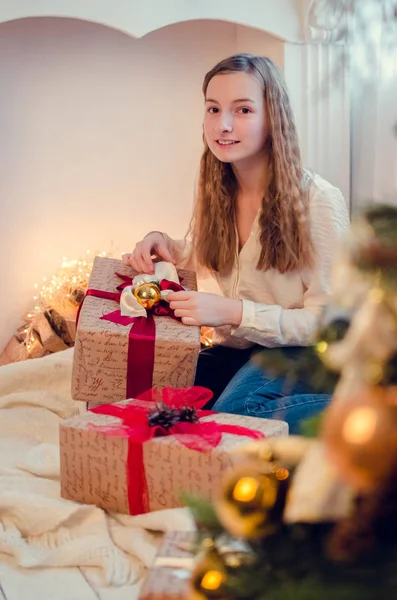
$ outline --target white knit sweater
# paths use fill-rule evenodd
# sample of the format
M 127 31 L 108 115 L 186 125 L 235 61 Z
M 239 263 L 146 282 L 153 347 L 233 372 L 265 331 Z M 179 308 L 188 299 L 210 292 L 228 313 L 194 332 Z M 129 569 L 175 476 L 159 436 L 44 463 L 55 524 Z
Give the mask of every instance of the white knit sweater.
M 349 217 L 345 201 L 340 191 L 316 174 L 310 189 L 310 208 L 311 232 L 315 255 L 314 267 L 298 272 L 283 274 L 274 269 L 263 271 L 255 269 L 260 251 L 258 213 L 247 241 L 239 253 L 238 258 L 231 272 L 226 275 L 214 274 L 224 296 L 243 300 L 242 322 L 238 328 L 224 326 L 216 329 L 215 342 L 232 347 L 245 348 L 255 343 L 268 347 L 300 345 L 308 345 L 312 343 L 319 316 L 329 297 L 331 268 L 339 242 L 349 227 Z M 192 267 L 192 259 L 186 259 L 190 254 L 189 244 L 182 240 L 176 240 L 174 250 L 179 266 Z

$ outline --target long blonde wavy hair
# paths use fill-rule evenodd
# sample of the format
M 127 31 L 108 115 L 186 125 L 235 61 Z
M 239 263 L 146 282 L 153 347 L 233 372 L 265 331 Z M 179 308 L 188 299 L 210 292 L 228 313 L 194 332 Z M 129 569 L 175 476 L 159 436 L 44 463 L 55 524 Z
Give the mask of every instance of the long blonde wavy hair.
M 238 54 L 223 60 L 206 74 L 202 88 L 205 97 L 210 80 L 216 75 L 234 72 L 245 72 L 256 78 L 262 86 L 269 129 L 269 136 L 266 143 L 269 149 L 270 169 L 270 180 L 268 189 L 264 191 L 259 219 L 261 251 L 257 263 L 257 269 L 266 270 L 272 268 L 284 273 L 302 269 L 312 264 L 313 252 L 310 233 L 309 210 L 309 190 L 312 180 L 302 166 L 301 155 L 296 128 L 288 94 L 282 73 L 269 58 L 245 54 Z M 201 161 L 195 208 L 189 230 L 197 263 L 215 272 L 229 271 L 233 266 L 237 241 L 236 218 L 238 184 L 230 163 L 224 163 L 214 156 L 204 139 L 204 150 Z

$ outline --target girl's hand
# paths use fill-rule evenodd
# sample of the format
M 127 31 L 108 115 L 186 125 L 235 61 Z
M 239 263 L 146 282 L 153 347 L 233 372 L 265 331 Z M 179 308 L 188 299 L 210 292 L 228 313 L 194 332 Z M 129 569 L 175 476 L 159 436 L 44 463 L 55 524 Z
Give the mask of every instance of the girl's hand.
M 179 292 L 168 292 L 167 299 L 170 303 L 170 308 L 174 310 L 175 316 L 180 317 L 183 323 L 187 325 L 205 326 L 214 327 L 225 325 L 239 326 L 242 318 L 242 301 L 228 298 L 215 294 L 191 291 L 181 291 Z
M 171 252 L 170 242 L 173 242 L 167 235 L 157 231 L 153 231 L 146 235 L 141 241 L 137 243 L 132 253 L 123 254 L 122 259 L 125 264 L 130 266 L 139 273 L 145 273 L 150 274 L 154 273 L 154 264 L 152 259 L 152 255 L 162 258 L 162 259 L 175 265 L 176 263 Z

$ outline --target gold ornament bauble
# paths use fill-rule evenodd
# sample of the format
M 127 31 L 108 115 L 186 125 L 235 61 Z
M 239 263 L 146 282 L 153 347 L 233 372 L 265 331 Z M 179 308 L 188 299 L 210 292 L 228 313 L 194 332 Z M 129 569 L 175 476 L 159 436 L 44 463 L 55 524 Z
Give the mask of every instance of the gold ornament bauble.
M 142 306 L 146 309 L 150 309 L 159 304 L 161 300 L 161 291 L 159 287 L 156 283 L 150 282 L 148 283 L 143 283 L 135 287 L 133 293 L 138 302 Z
M 335 398 L 326 412 L 323 423 L 323 439 L 330 457 L 337 468 L 341 479 L 350 484 L 352 488 L 360 492 L 371 491 L 380 482 L 385 480 L 396 462 L 397 452 L 397 387 L 374 387 L 363 388 L 350 398 Z
M 234 536 L 247 539 L 259 539 L 276 531 L 280 525 L 289 483 L 290 473 L 286 468 L 274 464 L 248 463 L 240 466 L 226 477 L 220 497 L 215 504 L 215 508 L 218 518 L 227 531 Z
M 195 563 L 190 581 L 190 591 L 189 596 L 190 600 L 227 600 L 228 596 L 226 593 L 225 585 L 227 580 L 225 569 L 220 558 L 215 550 L 209 550 L 198 555 Z

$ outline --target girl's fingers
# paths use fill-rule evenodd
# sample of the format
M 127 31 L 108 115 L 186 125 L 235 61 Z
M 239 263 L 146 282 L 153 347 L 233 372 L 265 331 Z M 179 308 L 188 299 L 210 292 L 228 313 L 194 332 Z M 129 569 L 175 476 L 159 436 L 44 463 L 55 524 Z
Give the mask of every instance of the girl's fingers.
M 179 308 L 179 309 L 174 310 L 174 315 L 177 317 L 189 317 L 191 313 L 189 310 Z
M 195 292 L 177 291 L 178 292 L 172 291 L 170 291 L 167 295 L 167 299 L 169 302 L 178 301 L 182 301 L 184 302 L 190 299 Z
M 150 274 L 154 273 L 154 267 L 153 262 L 151 257 L 152 253 L 152 251 L 151 244 L 143 243 L 142 243 L 140 255 L 141 255 L 141 261 L 143 264 L 144 268 L 143 272 Z
M 140 270 L 140 266 L 135 257 L 134 253 L 126 253 L 122 255 L 122 257 L 123 263 L 128 266 L 131 266 L 135 271 L 139 271 Z
M 175 301 L 169 303 L 171 310 L 184 310 L 189 311 L 190 314 L 192 311 L 191 307 L 189 306 L 187 302 L 183 301 L 179 302 L 180 301 L 176 302 Z
M 200 326 L 200 324 L 198 321 L 191 317 L 182 317 L 182 323 L 186 325 L 196 326 Z
M 165 241 L 163 241 L 156 246 L 156 251 L 157 255 L 164 259 L 165 261 L 170 262 L 175 265 L 177 263 L 176 262 L 173 258 L 169 250 Z
M 154 253 L 163 259 L 174 264 L 176 264 L 162 235 L 161 237 L 161 241 L 154 245 L 152 240 L 144 238 L 144 240 L 137 243 L 133 252 L 131 253 L 126 253 L 122 255 L 122 260 L 124 264 L 130 266 L 139 273 L 144 273 L 153 274 L 155 271 L 152 256 Z
M 145 272 L 144 266 L 142 261 L 140 258 L 136 259 L 137 258 L 132 258 L 130 263 L 133 268 L 137 273 L 141 273 Z

